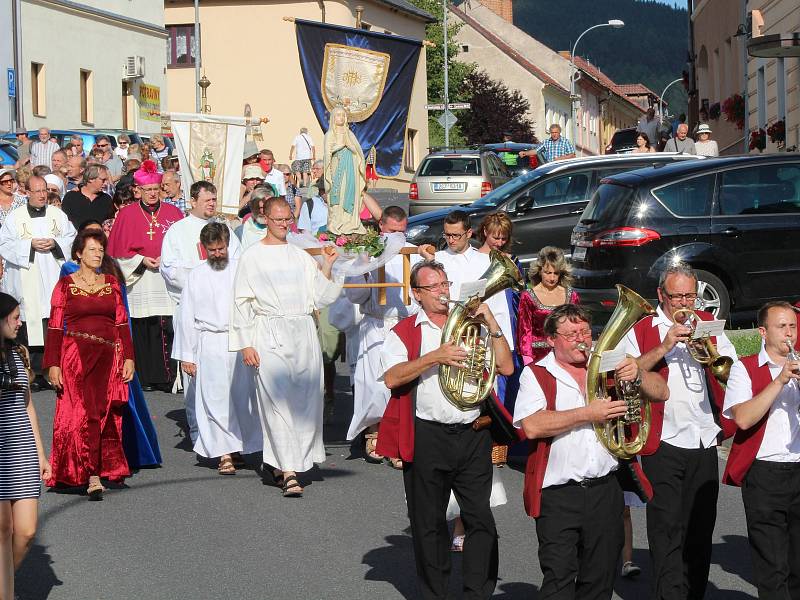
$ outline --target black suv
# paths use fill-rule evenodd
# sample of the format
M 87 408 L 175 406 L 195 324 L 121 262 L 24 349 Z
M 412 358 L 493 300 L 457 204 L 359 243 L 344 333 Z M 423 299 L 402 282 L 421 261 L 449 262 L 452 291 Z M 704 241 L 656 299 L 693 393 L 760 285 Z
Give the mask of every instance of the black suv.
M 604 179 L 584 211 L 572 235 L 572 258 L 576 289 L 584 303 L 604 321 L 616 303 L 617 295 L 614 285 L 620 282 L 650 299 L 655 299 L 658 279 L 665 266 L 676 260 L 686 261 L 698 271 L 700 297 L 697 304 L 725 320 L 732 310 L 740 311 L 753 309 L 772 299 L 796 299 L 800 293 L 800 155 L 767 155 L 731 157 L 681 163 L 633 171 Z
M 544 245 L 554 245 L 567 250 L 573 229 L 601 179 L 614 174 L 653 165 L 662 165 L 677 161 L 699 162 L 695 156 L 664 153 L 586 157 L 552 162 L 513 179 L 475 202 L 423 213 L 410 218 L 407 233 L 408 240 L 417 245 L 428 243 L 443 247 L 443 219 L 451 210 L 460 209 L 470 213 L 475 229 L 486 214 L 499 210 L 508 213 L 514 225 L 512 250 L 523 263 L 530 262 Z

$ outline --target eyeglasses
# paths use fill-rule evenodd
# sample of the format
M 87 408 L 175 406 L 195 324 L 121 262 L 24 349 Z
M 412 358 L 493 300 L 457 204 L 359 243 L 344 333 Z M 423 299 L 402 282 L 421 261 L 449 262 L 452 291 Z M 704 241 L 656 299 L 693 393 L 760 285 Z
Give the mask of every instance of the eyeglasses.
M 592 333 L 591 329 L 586 329 L 582 330 L 565 334 L 560 332 L 555 333 L 560 336 L 564 339 L 569 342 L 573 342 L 579 339 L 591 339 Z
M 14 180 L 13 178 L 7 178 L 9 179 L 4 179 L 0 180 L 0 184 L 13 184 Z
M 270 217 L 266 217 L 275 223 L 277 224 L 286 225 L 290 224 L 294 222 L 294 218 L 293 217 L 287 218 L 280 218 L 278 219 Z
M 675 301 L 676 300 L 695 300 L 699 297 L 697 293 L 668 293 L 665 291 L 666 296 L 671 300 Z
M 452 241 L 458 240 L 464 237 L 467 233 L 468 232 L 466 232 L 458 234 L 456 233 L 443 233 L 443 237 L 449 240 L 454 240 Z
M 449 281 L 443 281 L 436 284 L 429 285 L 423 286 L 415 286 L 415 289 L 421 289 L 431 291 L 438 289 L 444 290 L 450 288 L 453 282 Z
M 109 144 L 107 143 L 103 144 L 97 144 L 95 145 L 99 148 L 105 148 L 109 147 Z
M 159 187 L 153 188 L 149 188 L 141 187 L 139 188 L 142 193 L 153 194 L 159 193 L 161 190 L 160 185 Z
M 121 141 L 118 141 L 118 145 L 123 146 L 125 146 L 129 144 L 129 142 L 123 141 L 119 140 Z

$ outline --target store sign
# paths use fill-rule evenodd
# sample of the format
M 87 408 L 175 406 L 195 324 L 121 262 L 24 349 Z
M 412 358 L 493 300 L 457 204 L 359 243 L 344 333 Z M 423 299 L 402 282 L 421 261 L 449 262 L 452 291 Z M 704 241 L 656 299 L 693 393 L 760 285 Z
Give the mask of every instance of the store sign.
M 139 106 L 140 118 L 145 120 L 158 122 L 161 123 L 161 112 L 160 91 L 159 87 L 146 84 L 140 84 L 139 89 Z

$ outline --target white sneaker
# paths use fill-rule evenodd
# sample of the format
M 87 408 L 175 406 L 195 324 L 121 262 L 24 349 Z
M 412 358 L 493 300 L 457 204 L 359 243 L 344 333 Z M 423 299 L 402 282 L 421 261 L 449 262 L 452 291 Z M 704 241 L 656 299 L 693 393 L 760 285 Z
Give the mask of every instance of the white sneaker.
M 632 562 L 628 561 L 623 564 L 621 571 L 621 576 L 627 578 L 634 577 L 640 574 L 641 570 L 639 566 Z

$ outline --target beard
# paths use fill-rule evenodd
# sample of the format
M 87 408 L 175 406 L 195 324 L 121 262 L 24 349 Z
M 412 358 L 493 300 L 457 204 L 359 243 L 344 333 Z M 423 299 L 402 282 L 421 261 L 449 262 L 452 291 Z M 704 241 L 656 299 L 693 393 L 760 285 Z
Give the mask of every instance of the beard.
M 224 270 L 227 266 L 229 261 L 228 257 L 221 257 L 217 258 L 209 257 L 207 261 L 210 267 L 215 271 L 220 271 Z

